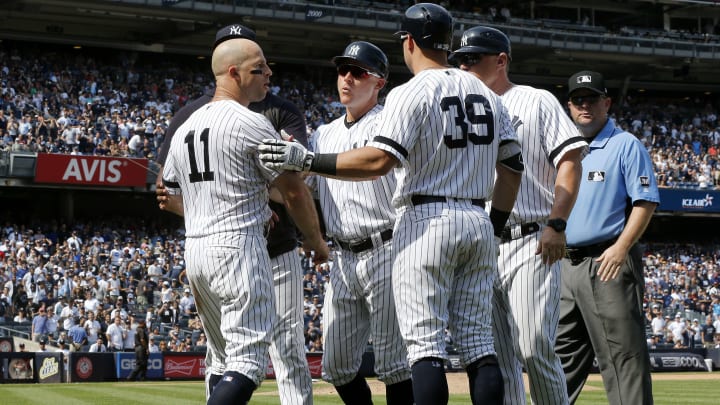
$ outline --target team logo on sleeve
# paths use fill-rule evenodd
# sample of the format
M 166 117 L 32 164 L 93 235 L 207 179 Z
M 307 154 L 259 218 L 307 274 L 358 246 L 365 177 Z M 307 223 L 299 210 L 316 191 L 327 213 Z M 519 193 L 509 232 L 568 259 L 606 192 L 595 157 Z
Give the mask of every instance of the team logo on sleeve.
M 523 121 L 517 116 L 513 116 L 512 121 L 512 125 L 516 132 L 519 128 L 519 127 L 523 125 Z
M 640 184 L 642 187 L 649 187 L 650 185 L 650 180 L 649 176 L 639 176 Z
M 605 172 L 603 171 L 590 171 L 588 174 L 588 178 L 587 180 L 591 182 L 604 182 L 605 180 Z

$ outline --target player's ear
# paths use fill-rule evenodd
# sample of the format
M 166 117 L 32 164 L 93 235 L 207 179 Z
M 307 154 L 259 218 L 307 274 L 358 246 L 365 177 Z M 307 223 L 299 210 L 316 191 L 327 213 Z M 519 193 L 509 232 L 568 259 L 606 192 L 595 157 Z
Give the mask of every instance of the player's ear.
M 498 67 L 500 67 L 504 68 L 508 65 L 509 61 L 508 55 L 505 53 L 503 52 L 498 55 L 497 62 Z
M 380 90 L 386 85 L 386 79 L 382 78 L 378 80 L 375 86 L 375 89 Z
M 238 68 L 238 65 L 230 65 L 228 68 L 228 72 L 231 78 L 232 78 L 235 80 L 240 80 L 240 76 Z

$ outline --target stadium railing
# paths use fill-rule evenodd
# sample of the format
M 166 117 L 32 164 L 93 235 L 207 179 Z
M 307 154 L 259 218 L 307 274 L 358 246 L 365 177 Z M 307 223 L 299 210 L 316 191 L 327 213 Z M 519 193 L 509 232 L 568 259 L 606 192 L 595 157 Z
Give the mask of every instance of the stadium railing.
M 631 32 L 619 33 L 610 33 L 600 26 L 590 26 L 555 20 L 533 20 L 518 18 L 512 18 L 509 23 L 490 22 L 486 16 L 467 13 L 457 13 L 455 20 L 457 36 L 466 29 L 479 24 L 494 26 L 506 32 L 514 42 L 530 45 L 572 50 L 686 58 L 720 59 L 720 40 L 713 43 L 706 43 L 683 39 L 679 34 L 669 32 L 665 35 L 651 37 L 635 35 Z M 104 0 L 153 7 L 172 7 L 177 10 L 184 10 L 198 12 L 216 12 L 255 17 L 302 21 L 368 28 L 374 28 L 392 31 L 399 29 L 402 12 L 377 8 L 360 8 L 314 4 L 275 0 L 254 0 L 229 2 L 218 0 L 192 0 L 178 1 L 156 0 Z

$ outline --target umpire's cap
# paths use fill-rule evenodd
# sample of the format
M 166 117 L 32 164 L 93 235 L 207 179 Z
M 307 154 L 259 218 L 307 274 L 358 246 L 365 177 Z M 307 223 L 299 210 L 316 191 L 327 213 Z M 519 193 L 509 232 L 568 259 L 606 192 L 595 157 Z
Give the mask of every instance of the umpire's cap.
M 421 48 L 450 51 L 451 47 L 453 28 L 453 20 L 450 14 L 446 9 L 439 5 L 430 3 L 419 3 L 412 6 L 407 9 L 401 22 L 401 30 L 394 34 L 399 35 L 410 34 L 417 45 Z
M 506 34 L 499 30 L 491 27 L 481 26 L 477 26 L 467 30 L 462 34 L 460 48 L 454 51 L 449 57 L 451 60 L 460 54 L 495 54 L 506 53 L 511 60 L 511 44 L 509 39 Z
M 213 45 L 213 50 L 221 43 L 227 40 L 237 38 L 243 38 L 248 39 L 254 41 L 256 40 L 256 33 L 251 29 L 240 24 L 232 24 L 222 28 L 217 32 L 215 37 L 215 41 Z
M 352 65 L 356 65 L 369 70 L 379 75 L 383 78 L 387 78 L 388 74 L 388 61 L 387 57 L 383 51 L 372 43 L 361 41 L 356 41 L 349 44 L 345 49 L 342 55 L 332 58 L 332 62 L 337 66 L 348 64 Z

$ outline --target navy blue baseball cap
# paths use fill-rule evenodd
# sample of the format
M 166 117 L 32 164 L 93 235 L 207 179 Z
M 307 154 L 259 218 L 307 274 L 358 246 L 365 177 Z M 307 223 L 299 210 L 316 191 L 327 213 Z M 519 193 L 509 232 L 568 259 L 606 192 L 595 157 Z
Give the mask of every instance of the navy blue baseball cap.
M 222 28 L 217 32 L 215 37 L 215 41 L 213 45 L 213 50 L 221 43 L 229 39 L 242 38 L 254 41 L 256 40 L 256 33 L 251 29 L 240 24 L 232 24 Z

